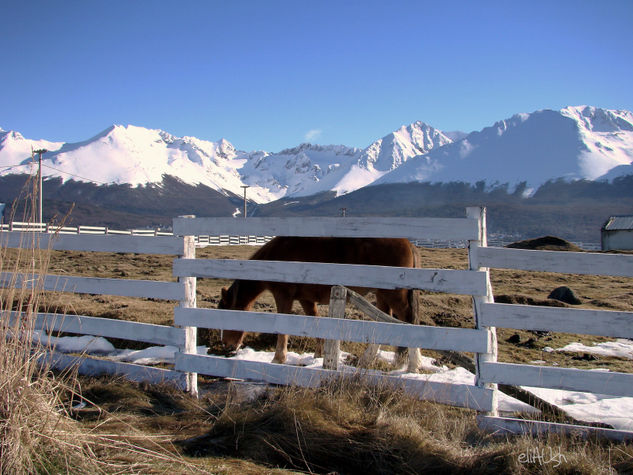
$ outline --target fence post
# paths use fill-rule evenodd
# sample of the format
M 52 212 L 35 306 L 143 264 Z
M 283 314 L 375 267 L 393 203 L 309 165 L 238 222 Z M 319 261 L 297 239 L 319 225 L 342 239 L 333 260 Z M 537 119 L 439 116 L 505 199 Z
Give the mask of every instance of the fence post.
M 477 267 L 477 252 L 480 247 L 487 247 L 486 207 L 467 207 L 466 212 L 468 218 L 477 220 L 478 224 L 478 240 L 469 240 L 468 245 L 469 270 L 485 271 L 486 277 L 486 295 L 482 296 L 473 296 L 473 306 L 476 328 L 479 329 L 485 329 L 488 333 L 489 344 L 488 353 L 477 353 L 475 358 L 476 368 L 476 373 L 475 382 L 477 386 L 487 388 L 493 390 L 491 407 L 487 414 L 493 416 L 497 416 L 498 412 L 497 405 L 497 384 L 491 383 L 483 383 L 480 379 L 480 364 L 487 362 L 496 362 L 498 350 L 497 345 L 497 337 L 495 327 L 485 327 L 480 323 L 481 305 L 485 303 L 491 303 L 494 301 L 492 289 L 490 281 L 489 268 Z
M 183 282 L 185 294 L 183 299 L 179 305 L 184 308 L 195 308 L 197 304 L 196 299 L 196 277 L 179 277 L 179 282 Z M 184 347 L 180 350 L 188 354 L 196 354 L 197 350 L 197 327 L 183 327 L 185 332 L 185 338 Z M 183 236 L 183 241 L 184 247 L 182 255 L 178 257 L 190 259 L 195 259 L 195 236 Z M 186 389 L 192 396 L 198 397 L 197 373 L 186 373 Z M 194 218 L 195 216 L 189 215 L 181 217 Z
M 342 286 L 333 286 L 331 289 L 331 294 L 328 312 L 328 317 L 333 318 L 344 318 L 345 312 L 345 307 L 347 299 L 347 289 Z M 338 370 L 338 366 L 340 357 L 340 341 L 336 340 L 324 340 L 323 357 L 324 357 L 323 368 L 327 369 Z

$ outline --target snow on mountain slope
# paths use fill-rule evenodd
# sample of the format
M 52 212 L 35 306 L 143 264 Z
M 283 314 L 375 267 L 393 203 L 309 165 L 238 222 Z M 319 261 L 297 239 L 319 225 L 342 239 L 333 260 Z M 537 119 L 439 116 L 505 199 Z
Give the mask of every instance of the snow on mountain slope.
M 320 146 L 305 143 L 297 147 L 257 158 L 248 160 L 240 170 L 244 181 L 247 185 L 258 186 L 269 191 L 274 200 L 286 196 L 306 196 L 334 189 L 339 180 L 345 175 L 359 158 L 361 150 L 338 145 Z
M 131 126 L 114 125 L 87 141 L 76 143 L 56 144 L 57 147 L 43 145 L 54 152 L 45 154 L 43 161 L 43 175 L 48 176 L 59 176 L 66 180 L 92 181 L 100 184 L 113 183 L 128 183 L 134 186 L 149 183 L 160 183 L 164 174 L 175 176 L 189 184 L 203 184 L 223 193 L 230 192 L 240 195 L 242 182 L 238 170 L 252 155 L 237 151 L 228 141 L 210 142 L 191 137 L 178 138 L 160 130 Z M 24 146 L 15 153 L 7 153 L 5 146 L 0 149 L 1 164 L 12 159 L 25 166 L 11 169 L 11 173 L 30 173 L 30 153 Z M 269 197 L 266 190 L 254 190 L 253 195 L 264 194 L 264 201 Z
M 548 180 L 561 177 L 567 179 L 597 179 L 616 166 L 629 165 L 633 160 L 633 114 L 627 111 L 614 111 L 583 106 L 566 108 L 559 111 L 543 110 L 528 114 L 519 114 L 476 132 L 470 134 L 463 139 L 414 158 L 378 180 L 374 184 L 420 181 L 442 182 L 453 181 L 463 181 L 473 183 L 484 179 L 488 184 L 501 183 L 515 184 L 525 181 L 531 186 L 538 186 Z
M 333 191 L 338 195 L 350 192 L 372 183 L 386 173 L 399 167 L 409 159 L 451 142 L 442 132 L 421 122 L 414 122 L 376 141 L 364 150 L 342 146 L 323 146 L 306 144 L 264 157 L 260 160 L 248 162 L 240 171 L 246 183 L 258 185 L 269 190 L 278 198 L 285 196 L 306 196 L 322 192 Z
M 581 152 L 579 158 L 579 167 L 583 178 L 594 179 L 606 174 L 613 168 L 630 165 L 633 161 L 633 113 L 629 111 L 607 110 L 587 106 L 582 107 L 568 107 L 561 110 L 561 114 L 574 120 L 578 125 L 580 135 L 586 149 Z
M 396 169 L 410 158 L 427 153 L 433 149 L 449 144 L 453 141 L 440 131 L 422 122 L 418 121 L 407 126 L 403 126 L 396 131 L 371 144 L 363 153 L 359 163 L 363 166 L 385 172 Z
M 425 154 L 432 150 L 452 142 L 453 141 L 440 131 L 422 122 L 418 121 L 409 125 L 404 125 L 396 131 L 376 141 L 364 150 L 358 160 L 345 174 L 332 189 L 340 195 L 347 193 L 371 184 L 387 173 L 396 169 L 413 157 Z
M 364 150 L 358 160 L 333 189 L 339 194 L 344 194 L 374 183 L 384 175 L 396 169 L 413 157 L 425 154 L 434 149 L 453 142 L 440 131 L 424 123 L 418 121 L 407 126 L 404 125 L 396 131 L 374 142 Z
M 5 131 L 0 127 L 0 172 L 3 172 L 7 167 L 12 167 L 20 164 L 27 160 L 31 161 L 32 150 L 44 149 L 54 151 L 60 149 L 64 142 L 53 142 L 45 140 L 33 140 L 24 138 L 19 132 L 13 131 Z M 11 168 L 7 171 L 13 170 Z

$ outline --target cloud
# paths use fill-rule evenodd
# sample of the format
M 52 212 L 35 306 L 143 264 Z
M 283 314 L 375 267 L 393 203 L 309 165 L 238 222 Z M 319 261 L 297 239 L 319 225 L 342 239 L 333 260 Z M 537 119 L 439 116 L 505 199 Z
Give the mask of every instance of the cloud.
M 311 142 L 317 139 L 321 136 L 323 130 L 319 129 L 311 129 L 304 135 L 304 139 L 309 142 Z

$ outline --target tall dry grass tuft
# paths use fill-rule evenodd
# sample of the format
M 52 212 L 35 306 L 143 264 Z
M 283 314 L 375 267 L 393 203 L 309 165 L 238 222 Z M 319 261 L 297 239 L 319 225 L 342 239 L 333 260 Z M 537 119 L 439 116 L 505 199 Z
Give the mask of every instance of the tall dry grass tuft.
M 81 399 L 77 374 L 73 372 L 55 373 L 51 371 L 46 348 L 39 345 L 39 338 L 34 338 L 38 310 L 40 310 L 44 276 L 48 272 L 51 253 L 50 249 L 40 249 L 40 232 L 23 232 L 19 247 L 9 248 L 9 234 L 0 231 L 0 473 L 147 473 L 159 467 L 179 466 L 181 470 L 196 472 L 196 467 L 183 462 L 182 458 L 143 437 L 128 437 L 124 434 L 106 434 L 86 430 L 71 415 L 73 401 Z M 35 189 L 32 182 L 24 188 L 20 206 L 25 210 L 21 221 L 35 222 Z
M 51 378 L 47 365 L 41 361 L 44 353 L 42 348 L 32 345 L 32 340 L 42 288 L 42 276 L 46 274 L 50 253 L 39 249 L 39 233 L 24 233 L 21 237 L 22 242 L 19 249 L 8 249 L 8 234 L 0 234 L 0 270 L 4 287 L 0 293 L 0 473 L 23 473 L 69 471 L 94 471 L 96 467 L 92 460 L 89 447 L 78 441 L 76 424 L 67 415 L 60 396 L 67 391 L 73 391 L 73 378 Z M 26 186 L 26 192 L 23 221 L 35 221 L 34 203 L 36 192 L 32 186 Z

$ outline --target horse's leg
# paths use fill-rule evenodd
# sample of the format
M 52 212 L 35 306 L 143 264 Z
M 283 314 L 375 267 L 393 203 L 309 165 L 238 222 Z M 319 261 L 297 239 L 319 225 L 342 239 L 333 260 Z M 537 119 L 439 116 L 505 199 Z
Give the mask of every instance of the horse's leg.
M 288 334 L 278 334 L 275 354 L 272 362 L 282 364 L 286 362 L 287 356 Z M 278 314 L 279 313 L 290 314 L 292 310 L 293 299 L 281 294 L 273 294 L 275 301 Z
M 308 300 L 299 300 L 300 303 L 306 315 L 314 316 L 318 316 L 318 310 L 316 302 Z M 323 353 L 323 348 L 324 340 L 320 338 L 317 338 L 317 343 L 315 352 L 314 356 L 317 358 L 322 357 Z
M 365 368 L 370 366 L 375 360 L 377 356 L 378 351 L 380 348 L 380 344 L 369 344 L 362 356 L 360 358 L 358 364 L 361 367 Z M 377 303 L 376 305 L 378 309 L 387 314 L 391 316 L 391 310 L 389 306 L 381 296 L 377 292 Z
M 377 298 L 379 302 L 384 300 L 393 311 L 394 316 L 405 323 L 409 323 L 414 321 L 414 316 L 409 314 L 414 311 L 409 304 L 407 290 L 402 289 L 400 290 L 395 290 L 377 291 Z M 408 348 L 408 359 L 407 372 L 417 372 L 421 366 L 422 358 L 419 348 Z M 396 359 L 398 365 L 404 363 L 404 347 L 398 347 Z

